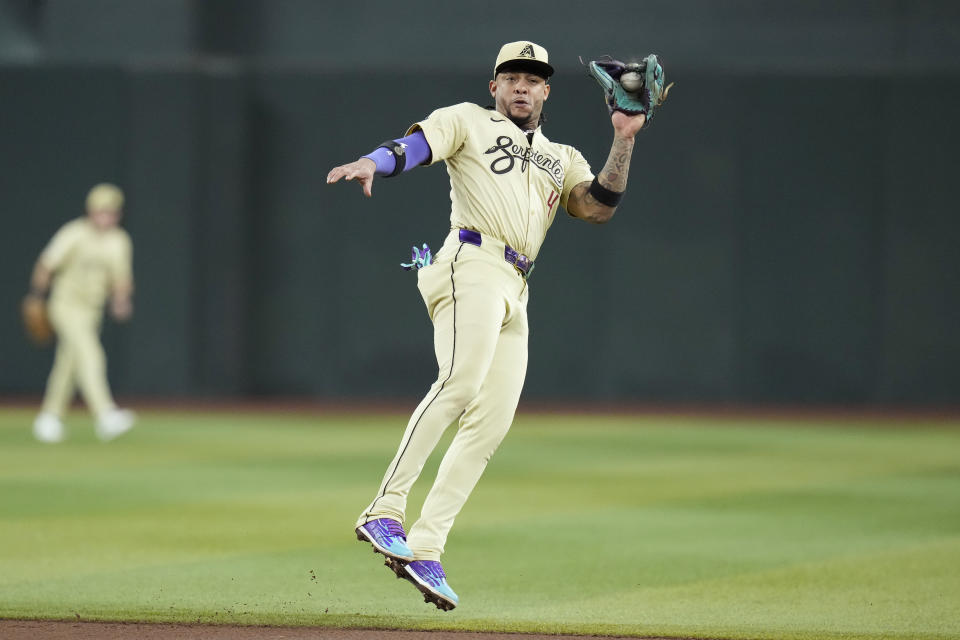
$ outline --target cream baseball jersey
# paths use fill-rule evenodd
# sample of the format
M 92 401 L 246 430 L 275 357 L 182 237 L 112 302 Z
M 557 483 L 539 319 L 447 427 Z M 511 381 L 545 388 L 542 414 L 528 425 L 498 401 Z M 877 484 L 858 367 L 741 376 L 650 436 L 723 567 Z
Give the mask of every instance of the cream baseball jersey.
M 75 304 L 91 307 L 102 307 L 110 293 L 113 284 L 132 281 L 132 243 L 128 234 L 124 229 L 117 227 L 106 230 L 99 230 L 85 217 L 70 221 L 56 233 L 42 253 L 40 258 L 44 266 L 56 273 L 51 292 L 51 301 Z
M 594 177 L 587 162 L 579 151 L 570 146 L 551 142 L 538 128 L 529 140 L 527 134 L 501 113 L 469 102 L 435 110 L 426 119 L 411 126 L 406 135 L 419 129 L 423 132 L 432 152 L 431 164 L 442 160 L 446 162 L 451 184 L 451 227 L 471 229 L 500 239 L 517 251 L 535 260 L 559 206 L 565 207 L 573 187 Z

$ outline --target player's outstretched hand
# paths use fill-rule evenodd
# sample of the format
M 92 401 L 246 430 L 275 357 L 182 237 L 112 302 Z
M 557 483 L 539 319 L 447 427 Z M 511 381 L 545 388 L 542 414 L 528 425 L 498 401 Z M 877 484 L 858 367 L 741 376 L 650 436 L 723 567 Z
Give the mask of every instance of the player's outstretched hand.
M 133 313 L 133 307 L 131 298 L 128 296 L 114 296 L 111 300 L 110 307 L 111 315 L 117 322 L 125 322 L 130 319 Z
M 372 184 L 375 173 L 376 166 L 373 160 L 364 157 L 356 161 L 343 165 L 335 167 L 328 173 L 326 181 L 329 184 L 337 182 L 341 179 L 349 180 L 357 180 L 362 188 L 364 194 L 368 197 L 372 197 Z
M 619 111 L 614 111 L 611 115 L 611 120 L 616 133 L 617 134 L 624 137 L 634 138 L 637 133 L 643 128 L 646 122 L 646 114 L 628 115 Z

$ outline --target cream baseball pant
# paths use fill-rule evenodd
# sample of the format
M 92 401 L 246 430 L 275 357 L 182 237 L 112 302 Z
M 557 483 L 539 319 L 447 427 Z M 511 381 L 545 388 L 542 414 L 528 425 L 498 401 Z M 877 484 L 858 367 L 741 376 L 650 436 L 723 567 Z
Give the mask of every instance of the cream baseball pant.
M 434 345 L 439 375 L 409 420 L 396 455 L 388 468 L 376 497 L 363 513 L 356 526 L 383 516 L 404 523 L 407 495 L 447 427 L 459 417 L 459 428 L 440 465 L 437 477 L 424 503 L 420 519 L 409 529 L 407 542 L 417 560 L 438 560 L 443 552 L 446 538 L 457 516 L 512 423 L 525 378 L 528 341 L 527 307 L 528 290 L 525 278 L 504 259 L 504 244 L 484 235 L 480 246 L 459 242 L 456 229 L 451 232 L 433 264 L 418 271 L 418 286 L 434 326 Z
M 87 406 L 96 417 L 115 407 L 108 383 L 106 368 L 106 358 L 99 336 L 102 313 L 101 309 L 51 302 L 49 309 L 50 319 L 57 336 L 57 347 L 53 366 L 49 376 L 43 403 L 43 411 L 61 417 L 65 414 L 78 387 Z

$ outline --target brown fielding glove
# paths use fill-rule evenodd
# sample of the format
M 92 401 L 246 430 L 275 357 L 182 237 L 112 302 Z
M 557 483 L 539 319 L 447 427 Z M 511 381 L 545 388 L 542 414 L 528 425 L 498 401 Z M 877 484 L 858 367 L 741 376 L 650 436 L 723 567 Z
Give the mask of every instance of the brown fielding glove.
M 40 346 L 49 344 L 53 336 L 53 330 L 47 315 L 46 303 L 43 297 L 33 294 L 28 294 L 23 300 L 21 306 L 21 313 L 26 332 L 31 341 Z

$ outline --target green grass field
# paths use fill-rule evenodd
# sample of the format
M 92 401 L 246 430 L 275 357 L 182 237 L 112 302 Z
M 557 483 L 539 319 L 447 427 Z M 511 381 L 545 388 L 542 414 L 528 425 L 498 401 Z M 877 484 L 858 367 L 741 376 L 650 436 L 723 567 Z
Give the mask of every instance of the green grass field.
M 427 606 L 409 584 L 398 580 L 352 534 L 353 521 L 372 496 L 403 432 L 405 415 L 145 412 L 137 429 L 114 443 L 97 443 L 85 413 L 72 415 L 70 441 L 56 446 L 36 444 L 29 433 L 32 411 L 0 409 L 0 618 L 168 621 L 771 639 L 960 638 L 960 423 L 955 421 L 777 420 L 692 417 L 520 416 L 452 531 L 443 561 L 462 605 L 448 614 Z M 435 456 L 411 497 L 410 514 L 415 517 L 440 457 Z

